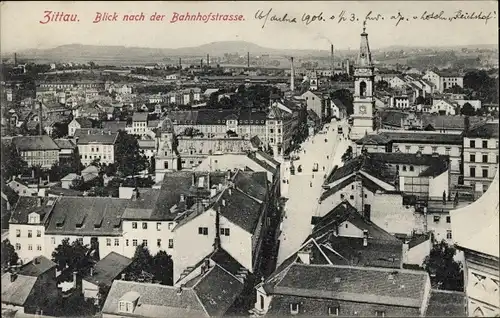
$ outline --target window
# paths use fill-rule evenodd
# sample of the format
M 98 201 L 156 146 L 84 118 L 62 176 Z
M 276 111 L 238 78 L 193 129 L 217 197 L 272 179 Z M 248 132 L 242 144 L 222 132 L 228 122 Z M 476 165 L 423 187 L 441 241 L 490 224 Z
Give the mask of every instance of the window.
M 137 222 L 132 222 L 132 227 L 133 229 L 137 229 Z
M 432 148 L 432 153 L 437 153 L 437 148 L 438 147 L 434 146 Z
M 137 239 L 133 239 L 133 243 L 132 241 L 134 247 L 138 246 L 138 240 Z
M 142 224 L 142 229 L 147 229 L 147 224 L 148 223 L 144 222 Z
M 354 190 L 354 185 L 351 185 L 351 189 Z
M 450 216 L 446 216 L 446 223 L 451 223 L 451 217 Z
M 201 235 L 208 235 L 208 228 L 206 227 L 199 227 L 198 234 Z
M 161 222 L 157 222 L 156 227 L 159 232 L 161 227 Z
M 168 244 L 168 248 L 173 248 L 174 247 L 174 243 L 173 239 L 169 239 Z
M 496 155 L 496 163 L 499 163 L 499 155 Z
M 164 163 L 164 169 L 168 169 L 168 163 L 166 160 Z
M 125 244 L 128 248 L 129 244 L 129 239 L 126 239 L 125 242 Z
M 475 177 L 476 175 L 475 167 L 470 167 L 469 171 L 470 173 L 470 177 Z
M 37 251 L 41 251 L 42 249 L 41 245 L 39 244 L 37 244 Z
M 487 168 L 483 168 L 482 171 L 482 177 L 484 178 L 488 178 L 488 170 Z
M 147 239 L 143 239 L 142 244 L 145 248 L 146 247 L 148 246 L 148 242 Z
M 440 216 L 434 216 L 433 219 L 435 223 L 438 223 L 440 220 Z
M 405 166 L 403 166 L 402 169 L 403 171 L 407 171 L 407 167 Z
M 31 238 L 32 236 L 32 230 L 28 230 L 28 238 Z
M 16 237 L 20 237 L 21 235 L 21 230 L 20 229 L 16 229 Z
M 410 171 L 414 171 L 414 166 L 410 166 L 409 169 Z
M 32 244 L 29 244 L 28 246 L 28 250 L 31 250 L 29 251 L 33 250 L 33 248 Z
M 119 239 L 115 238 L 114 241 L 114 246 L 119 246 Z
M 450 155 L 451 147 L 446 147 L 445 149 L 445 153 L 446 155 Z
M 299 312 L 299 304 L 297 303 L 294 303 L 290 304 L 290 312 L 292 315 L 300 313 Z
M 482 161 L 483 163 L 487 163 L 488 161 L 488 155 L 487 154 L 483 154 L 482 157 Z
M 470 162 L 475 162 L 475 154 L 470 154 Z
M 452 231 L 451 230 L 447 230 L 446 237 L 448 239 L 452 239 Z
M 339 316 L 340 308 L 338 306 L 334 306 L 332 307 L 328 307 L 328 315 L 331 316 Z
M 108 238 L 106 240 L 106 246 L 111 246 L 111 240 L 112 239 Z
M 420 152 L 423 152 L 424 151 L 424 147 L 422 146 L 420 146 L 418 147 Z
M 350 199 L 353 200 L 354 199 L 354 195 L 350 195 Z
M 411 148 L 412 147 L 408 145 L 406 146 L 405 147 L 406 152 L 410 152 Z
M 41 237 L 41 230 L 37 230 L 37 235 L 35 236 L 40 237 Z
M 21 250 L 21 244 L 20 243 L 16 243 L 15 248 L 17 250 Z
M 470 140 L 470 148 L 475 148 L 475 141 L 474 140 Z
M 230 229 L 229 228 L 225 228 L 224 230 L 224 234 L 225 236 L 229 236 L 230 234 Z
M 385 311 L 377 310 L 375 312 L 375 316 L 378 317 L 385 317 Z
M 488 148 L 488 141 L 487 140 L 483 140 L 482 143 L 482 148 Z
M 157 239 L 157 247 L 161 247 L 161 239 Z
M 399 165 L 396 165 L 396 170 L 399 171 Z
M 343 199 L 344 199 L 345 195 L 344 197 L 344 194 L 340 194 L 340 198 Z
M 55 237 L 51 237 L 51 242 L 54 246 L 56 244 L 55 239 Z
M 170 222 L 168 224 L 168 229 L 171 230 L 173 226 L 174 223 Z

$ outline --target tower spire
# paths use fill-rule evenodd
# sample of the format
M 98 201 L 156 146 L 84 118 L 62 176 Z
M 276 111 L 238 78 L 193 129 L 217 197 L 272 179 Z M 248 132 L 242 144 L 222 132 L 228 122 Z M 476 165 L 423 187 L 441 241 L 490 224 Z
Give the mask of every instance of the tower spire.
M 370 48 L 369 47 L 368 39 L 368 35 L 366 32 L 366 19 L 363 23 L 363 31 L 361 34 L 361 38 L 360 49 L 357 62 L 357 66 L 362 67 L 371 67 L 373 66 Z
M 366 33 L 366 20 L 364 20 L 363 23 L 363 33 Z

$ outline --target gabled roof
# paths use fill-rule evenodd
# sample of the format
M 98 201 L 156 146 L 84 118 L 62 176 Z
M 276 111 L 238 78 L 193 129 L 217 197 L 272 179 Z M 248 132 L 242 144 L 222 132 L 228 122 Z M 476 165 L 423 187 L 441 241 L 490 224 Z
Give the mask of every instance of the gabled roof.
M 52 139 L 52 138 L 46 135 L 39 136 L 29 136 L 13 137 L 12 142 L 19 151 L 39 151 L 60 150 L 56 143 Z
M 220 215 L 249 233 L 254 233 L 256 227 L 263 211 L 263 205 L 239 189 L 227 189 L 220 195 L 219 199 L 214 206 L 214 209 L 220 209 Z
M 467 306 L 465 293 L 456 291 L 438 290 L 432 289 L 430 298 L 425 317 L 466 317 L 467 315 L 466 310 Z
M 148 117 L 148 113 L 146 112 L 134 112 L 132 118 L 132 120 L 136 122 L 139 121 L 147 121 Z
M 40 222 L 43 223 L 45 218 L 50 212 L 53 208 L 57 198 L 52 197 L 46 198 L 36 197 L 20 196 L 13 210 L 10 218 L 9 223 L 22 224 L 27 224 L 29 214 L 36 213 L 40 215 Z
M 92 122 L 91 120 L 87 118 L 79 117 L 74 119 L 80 126 L 80 128 L 92 128 Z
M 54 268 L 56 265 L 56 263 L 42 255 L 35 257 L 35 258 L 29 262 L 25 264 L 19 269 L 18 274 L 21 275 L 37 277 L 43 274 L 49 270 Z
M 73 140 L 69 139 L 54 139 L 54 141 L 60 149 L 72 149 L 76 148 L 76 145 Z
M 11 283 L 11 273 L 6 272 L 2 275 L 1 280 L 1 299 L 2 303 L 10 304 L 20 306 L 24 306 L 28 298 L 38 279 L 38 277 L 32 276 L 22 275 L 18 275 L 16 279 Z
M 115 144 L 118 137 L 118 133 L 114 133 L 108 130 L 98 129 L 93 131 L 89 131 L 88 130 L 86 134 L 82 129 L 77 129 L 75 132 L 75 138 L 77 138 L 77 145 L 88 144 L 104 144 L 111 145 Z
M 113 281 L 132 263 L 131 259 L 124 256 L 115 252 L 111 252 L 95 264 L 92 275 L 89 274 L 82 278 L 86 281 L 94 284 L 98 286 L 101 284 L 103 284 L 107 286 L 111 286 Z
M 332 101 L 330 102 L 341 110 L 345 110 L 346 108 L 346 107 L 342 102 L 341 100 L 335 98 L 335 99 L 330 100 Z
M 471 129 L 465 133 L 465 137 L 474 138 L 485 138 L 489 139 L 494 138 L 498 139 L 499 137 L 499 129 L 498 122 L 484 122 L 486 123 L 481 123 L 474 125 L 476 126 L 471 127 Z
M 124 132 L 127 126 L 127 122 L 125 121 L 103 121 L 102 124 L 103 129 L 111 131 L 113 133 L 115 133 L 122 129 Z

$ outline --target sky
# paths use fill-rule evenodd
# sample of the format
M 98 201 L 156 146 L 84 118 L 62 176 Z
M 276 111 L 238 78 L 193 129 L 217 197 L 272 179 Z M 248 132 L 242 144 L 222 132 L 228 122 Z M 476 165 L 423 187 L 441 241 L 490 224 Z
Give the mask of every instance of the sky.
M 38 2 L 22 1 L 7 1 L 0 4 L 0 50 L 5 53 L 35 48 L 50 48 L 65 44 L 120 45 L 130 47 L 174 48 L 194 46 L 217 41 L 248 41 L 268 48 L 293 49 L 329 49 L 330 42 L 338 49 L 356 49 L 359 45 L 359 38 L 366 15 L 372 10 L 372 17 L 382 14 L 384 20 L 366 22 L 372 49 L 382 48 L 395 45 L 428 47 L 485 44 L 498 44 L 497 1 L 313 1 L 217 2 L 144 2 L 42 1 Z M 200 22 L 190 21 L 171 23 L 173 13 L 182 14 L 187 12 L 204 14 L 213 13 L 243 15 L 244 21 L 229 22 L 219 21 Z M 77 15 L 78 22 L 50 22 L 43 25 L 45 10 Z M 119 18 L 117 22 L 92 23 L 97 13 L 117 13 Z M 491 19 L 447 19 L 455 16 L 458 10 L 470 14 L 475 11 L 476 17 L 481 11 L 483 17 L 490 15 Z M 140 14 L 142 11 L 147 19 L 141 22 L 119 21 L 126 14 Z M 285 13 L 296 18 L 297 23 L 283 23 L 270 21 L 273 14 L 281 18 Z M 438 14 L 442 11 L 447 20 L 421 20 L 425 11 Z M 322 12 L 325 21 L 314 21 L 307 25 L 302 20 L 303 15 L 317 15 Z M 264 28 L 262 28 L 263 20 L 256 19 L 255 14 L 259 9 L 266 13 L 272 9 Z M 149 21 L 149 17 L 155 13 L 165 15 L 164 21 Z M 405 18 L 396 27 L 396 21 L 389 18 L 399 14 Z M 340 22 L 338 17 L 343 10 L 347 21 Z M 355 14 L 354 21 L 350 22 L 351 14 Z

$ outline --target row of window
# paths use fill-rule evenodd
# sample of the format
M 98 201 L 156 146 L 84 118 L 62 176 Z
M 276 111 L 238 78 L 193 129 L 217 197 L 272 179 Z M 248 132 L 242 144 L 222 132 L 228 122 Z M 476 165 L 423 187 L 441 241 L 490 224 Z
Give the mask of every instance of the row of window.
M 339 316 L 340 314 L 340 306 L 329 306 L 328 309 L 328 315 L 331 316 Z M 300 310 L 300 304 L 298 303 L 291 303 L 290 306 L 290 314 L 295 315 L 299 314 Z M 374 315 L 374 316 L 379 317 L 385 317 L 385 311 L 381 310 L 375 310 Z M 356 311 L 355 314 L 357 314 Z
M 488 154 L 482 154 L 482 163 L 488 163 Z M 476 155 L 474 154 L 470 154 L 469 162 L 476 162 Z M 499 157 L 500 156 L 496 155 L 496 163 L 499 163 Z
M 20 243 L 16 243 L 15 246 L 15 250 L 19 250 L 18 251 L 22 249 L 22 248 Z M 37 243 L 36 248 L 37 251 L 41 251 L 42 249 L 42 247 L 39 243 L 38 245 Z M 28 244 L 28 250 L 31 251 L 33 250 L 33 244 Z
M 476 175 L 476 167 L 469 167 L 469 176 L 472 177 L 479 177 L 477 176 Z M 488 174 L 489 169 L 487 167 L 483 167 L 482 170 L 482 178 L 488 178 Z
M 33 237 L 33 232 L 32 230 L 28 230 L 28 232 L 27 237 L 29 238 Z M 21 231 L 20 229 L 16 229 L 16 237 L 21 237 Z M 36 237 L 41 237 L 41 230 L 36 230 Z
M 169 238 L 168 243 L 168 248 L 173 248 L 174 246 L 174 240 Z M 138 239 L 132 239 L 132 245 L 133 247 L 137 247 L 139 242 Z M 156 244 L 158 248 L 162 248 L 162 240 L 158 238 Z M 107 238 L 106 241 L 106 245 L 111 247 L 112 243 L 112 242 L 111 238 Z M 143 238 L 142 243 L 146 248 L 148 245 L 148 240 Z M 130 240 L 126 238 L 125 242 L 125 246 L 128 247 L 130 246 Z M 119 246 L 119 239 L 114 239 L 114 246 Z
M 450 155 L 451 149 L 451 147 L 445 147 L 445 155 Z M 438 147 L 436 146 L 432 146 L 431 149 L 432 149 L 432 153 L 438 153 Z M 412 146 L 410 145 L 405 145 L 405 148 L 406 152 L 410 152 Z M 425 147 L 423 146 L 418 146 L 418 151 L 422 152 L 423 154 Z M 394 152 L 400 151 L 399 150 L 399 146 L 394 146 Z
M 435 223 L 439 223 L 441 218 L 441 217 L 437 215 L 433 217 L 433 219 Z M 446 223 L 451 223 L 451 218 L 450 216 L 446 216 Z
M 88 155 L 84 154 L 86 155 L 80 155 L 80 159 L 105 159 L 106 161 L 107 157 L 106 155 L 100 156 L 102 155 L 97 155 L 91 156 L 93 155 Z
M 472 148 L 476 148 L 476 141 L 474 140 L 470 140 L 469 143 L 469 147 Z M 487 149 L 488 147 L 488 140 L 482 140 L 482 147 L 480 148 L 484 148 Z M 498 148 L 499 143 L 500 142 L 496 141 L 496 148 Z
M 22 151 L 21 154 L 22 157 L 53 157 L 58 155 L 59 151 Z
M 168 228 L 168 230 L 171 230 L 173 228 L 174 224 L 173 222 L 169 222 L 167 226 Z M 137 229 L 138 227 L 138 222 L 132 222 L 132 229 Z M 142 222 L 142 229 L 148 229 L 148 223 L 146 222 Z M 157 222 L 156 225 L 157 232 L 161 230 L 161 222 Z

